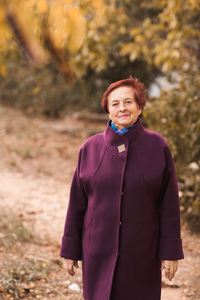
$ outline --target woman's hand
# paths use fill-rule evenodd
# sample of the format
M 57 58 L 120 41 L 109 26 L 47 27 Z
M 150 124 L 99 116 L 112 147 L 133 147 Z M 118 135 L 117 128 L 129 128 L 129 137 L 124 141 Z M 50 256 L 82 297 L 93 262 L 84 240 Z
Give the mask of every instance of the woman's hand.
M 162 260 L 162 266 L 161 268 L 162 270 L 165 269 L 165 274 L 166 278 L 167 278 L 171 281 L 173 278 L 178 269 L 178 260 Z
M 76 275 L 75 274 L 74 267 L 79 268 L 78 263 L 78 261 L 76 260 L 66 259 L 65 258 L 63 263 L 64 265 L 67 269 L 68 274 L 72 276 Z

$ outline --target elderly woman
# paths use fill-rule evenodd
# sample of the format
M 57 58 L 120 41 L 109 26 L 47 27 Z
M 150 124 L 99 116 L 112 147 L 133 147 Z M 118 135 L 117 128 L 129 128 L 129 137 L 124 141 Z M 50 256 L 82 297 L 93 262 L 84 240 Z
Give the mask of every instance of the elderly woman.
M 78 267 L 78 260 L 82 260 L 83 288 L 83 295 L 86 300 L 159 300 L 161 293 L 161 277 L 162 269 L 165 269 L 165 276 L 171 281 L 178 267 L 178 260 L 184 259 L 180 229 L 180 216 L 177 179 L 174 163 L 168 144 L 161 134 L 144 128 L 140 116 L 146 102 L 146 91 L 143 84 L 133 77 L 112 83 L 106 90 L 102 99 L 102 107 L 107 113 L 109 118 L 105 131 L 91 137 L 81 146 L 76 167 L 72 181 L 60 255 L 66 259 L 69 274 L 74 275 L 75 271 L 74 267 Z

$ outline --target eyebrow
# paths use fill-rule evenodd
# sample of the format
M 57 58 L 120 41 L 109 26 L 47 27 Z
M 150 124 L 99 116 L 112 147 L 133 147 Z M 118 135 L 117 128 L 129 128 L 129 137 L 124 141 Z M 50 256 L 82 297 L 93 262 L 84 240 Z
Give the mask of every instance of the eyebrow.
M 122 100 L 124 101 L 126 100 L 130 99 L 128 100 L 133 100 L 133 98 L 129 97 L 126 98 Z M 116 101 L 118 102 L 120 100 L 116 99 L 112 99 L 114 100 L 111 100 L 111 104 L 112 103 Z

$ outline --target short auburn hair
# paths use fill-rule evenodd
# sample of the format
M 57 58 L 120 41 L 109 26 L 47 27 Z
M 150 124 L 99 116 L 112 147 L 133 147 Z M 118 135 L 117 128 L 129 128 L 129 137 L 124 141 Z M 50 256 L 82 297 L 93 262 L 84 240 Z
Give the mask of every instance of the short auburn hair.
M 110 84 L 104 93 L 101 102 L 101 106 L 105 112 L 109 113 L 108 108 L 108 95 L 115 89 L 122 86 L 129 86 L 133 87 L 135 94 L 135 100 L 137 103 L 139 107 L 143 109 L 145 105 L 147 100 L 146 95 L 147 91 L 144 86 L 144 84 L 140 82 L 137 78 L 133 78 L 131 75 L 130 78 L 125 79 L 114 82 Z

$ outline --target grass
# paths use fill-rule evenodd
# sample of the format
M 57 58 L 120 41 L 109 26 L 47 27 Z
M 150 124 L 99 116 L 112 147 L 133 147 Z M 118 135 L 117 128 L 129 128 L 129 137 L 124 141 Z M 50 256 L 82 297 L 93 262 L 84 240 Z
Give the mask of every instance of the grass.
M 3 246 L 9 249 L 18 243 L 27 242 L 32 242 L 34 238 L 33 228 L 28 228 L 28 227 L 19 216 L 10 211 L 3 209 L 1 209 L 0 214 L 0 246 Z
M 19 155 L 22 159 L 30 159 L 34 158 L 33 152 L 31 148 L 27 147 L 25 147 L 21 149 L 14 149 L 14 152 Z
M 41 286 L 45 284 L 48 280 L 48 276 L 50 273 L 50 266 L 45 261 L 40 260 L 25 258 L 22 260 L 18 260 L 14 259 L 9 260 L 1 265 L 0 274 L 0 294 L 6 294 L 8 298 L 13 299 L 27 298 L 29 296 L 35 296 L 41 288 Z
M 56 299 L 63 300 L 65 299 L 78 300 L 82 299 L 80 293 L 75 291 L 70 291 L 68 287 L 70 281 L 67 283 L 63 282 L 64 276 L 59 274 L 63 271 L 63 263 L 59 260 L 47 260 L 41 259 L 37 257 L 31 257 L 8 256 L 7 260 L 0 264 L 0 299 L 42 299 Z
M 40 247 L 43 245 L 37 242 L 40 240 L 29 226 L 27 226 L 20 216 L 9 210 L 4 208 L 0 208 L 0 246 L 1 250 L 0 254 L 4 257 L 0 261 L 0 299 L 22 299 L 20 298 L 29 299 L 37 298 L 42 299 L 43 295 L 54 295 L 59 293 L 63 294 L 50 284 L 52 274 L 59 271 L 63 266 L 62 262 L 57 259 L 51 261 L 50 259 L 46 260 L 46 259 L 34 256 L 28 257 L 26 255 L 26 251 L 23 251 L 24 243 L 29 243 L 29 246 L 34 243 Z

